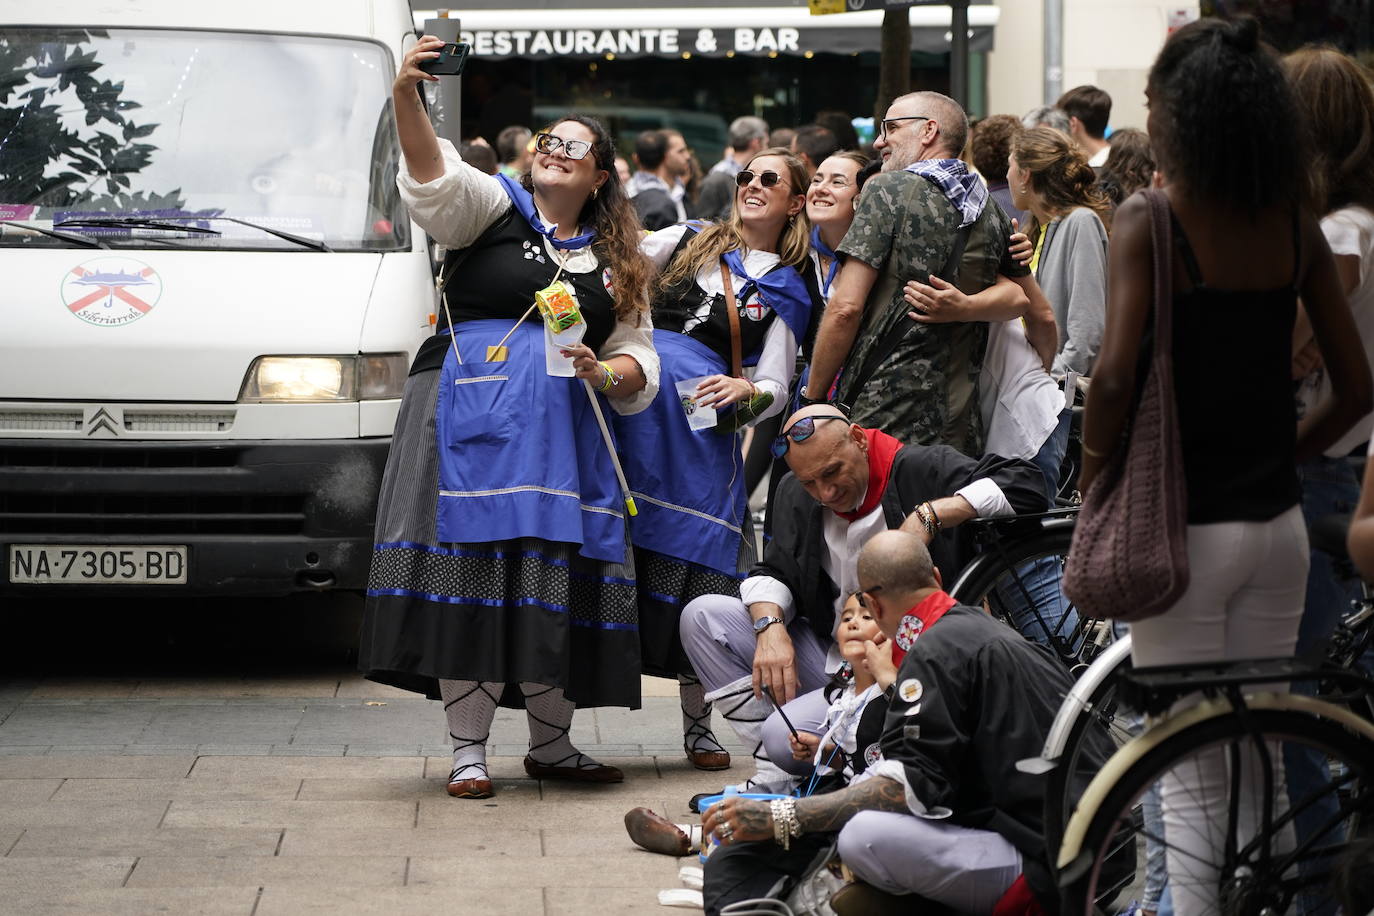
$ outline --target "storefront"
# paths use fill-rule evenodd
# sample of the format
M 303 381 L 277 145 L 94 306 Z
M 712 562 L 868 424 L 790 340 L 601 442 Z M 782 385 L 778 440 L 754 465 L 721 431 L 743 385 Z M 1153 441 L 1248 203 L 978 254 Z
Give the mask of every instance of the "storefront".
M 463 85 L 463 132 L 493 137 L 503 126 L 515 123 L 533 124 L 548 111 L 585 110 L 613 115 L 620 133 L 661 122 L 679 126 L 707 160 L 717 154 L 724 123 L 742 114 L 758 114 L 774 126 L 793 126 L 810 121 L 819 110 L 840 110 L 855 116 L 871 115 L 877 87 L 881 10 L 812 17 L 804 5 L 690 5 L 691 0 L 676 0 L 673 7 L 630 6 L 590 9 L 565 5 L 569 0 L 545 0 L 547 8 L 501 9 L 496 5 L 511 0 L 481 0 L 449 15 L 460 20 L 462 38 L 474 47 Z M 910 8 L 913 87 L 942 90 L 948 87 L 949 7 L 919 6 Z M 977 4 L 969 9 L 971 57 L 970 92 L 972 114 L 982 114 L 986 96 L 985 64 L 998 16 L 997 6 Z M 416 11 L 417 24 L 434 16 L 433 11 Z

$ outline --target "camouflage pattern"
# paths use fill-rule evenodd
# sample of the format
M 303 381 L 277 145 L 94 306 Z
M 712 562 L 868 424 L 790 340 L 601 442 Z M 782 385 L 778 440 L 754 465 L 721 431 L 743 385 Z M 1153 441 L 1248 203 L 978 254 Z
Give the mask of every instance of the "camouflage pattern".
M 981 456 L 984 438 L 977 388 L 987 337 L 987 325 L 981 322 L 916 325 L 872 374 L 861 392 L 850 387 L 890 329 L 899 322 L 910 322 L 902 288 L 909 279 L 925 280 L 946 265 L 958 235 L 959 213 L 931 181 L 908 172 L 896 171 L 875 175 L 864 187 L 852 226 L 838 250 L 880 271 L 865 303 L 864 321 L 844 365 L 836 398 L 852 409 L 855 423 L 880 429 L 908 444 L 947 444 L 970 456 Z M 956 283 L 967 294 L 991 286 L 999 270 L 1015 277 L 1028 272 L 1010 261 L 1007 251 L 1010 221 L 995 203 L 986 207 L 971 228 Z

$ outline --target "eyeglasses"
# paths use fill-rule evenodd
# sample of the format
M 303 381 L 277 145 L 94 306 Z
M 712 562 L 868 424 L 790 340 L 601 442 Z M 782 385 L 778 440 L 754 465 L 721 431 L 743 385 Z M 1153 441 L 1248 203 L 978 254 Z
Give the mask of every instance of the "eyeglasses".
M 757 174 L 761 187 L 770 188 L 775 186 L 781 181 L 781 176 L 776 172 L 769 170 Z M 750 184 L 756 176 L 756 172 L 746 169 L 737 173 L 735 180 L 738 187 L 743 188 Z
M 540 132 L 535 137 L 535 147 L 538 152 L 546 154 L 551 154 L 562 148 L 567 158 L 573 160 L 582 160 L 590 150 L 592 146 L 591 142 L 573 139 L 564 139 L 550 133 Z
M 904 116 L 892 118 L 884 119 L 880 123 L 879 139 L 885 139 L 890 132 L 895 129 L 892 125 L 902 121 L 913 120 L 923 120 L 928 121 L 933 119 L 925 116 Z
M 884 589 L 882 585 L 878 585 L 870 588 L 861 588 L 857 591 L 856 596 L 859 606 L 865 609 L 871 609 L 869 605 L 865 600 L 865 594 L 871 595 L 875 595 Z
M 801 418 L 775 439 L 770 447 L 770 451 L 775 458 L 782 458 L 789 450 L 791 442 L 802 442 L 810 438 L 815 432 L 815 426 L 817 422 L 831 419 L 848 421 L 848 417 L 833 415 L 809 416 Z

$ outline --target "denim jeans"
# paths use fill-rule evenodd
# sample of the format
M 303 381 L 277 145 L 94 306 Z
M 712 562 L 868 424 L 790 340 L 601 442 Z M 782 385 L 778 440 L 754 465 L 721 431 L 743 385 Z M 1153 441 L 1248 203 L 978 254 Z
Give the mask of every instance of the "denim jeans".
M 1339 574 L 1331 557 L 1323 551 L 1313 548 L 1296 652 L 1300 655 L 1319 649 L 1328 640 L 1342 616 L 1351 609 L 1351 602 L 1359 597 L 1359 580 Z M 1346 459 L 1321 456 L 1303 463 L 1298 469 L 1302 490 L 1303 519 L 1309 526 L 1326 515 L 1352 513 L 1361 494 L 1354 470 Z M 1316 749 L 1287 745 L 1285 749 L 1285 766 L 1290 800 L 1304 798 L 1308 789 L 1329 781 L 1331 776 L 1325 756 Z M 1299 843 L 1305 840 L 1336 812 L 1336 798 L 1325 792 L 1318 802 L 1307 806 L 1295 819 Z M 1299 911 L 1309 916 L 1325 912 L 1308 898 L 1299 901 Z M 1294 692 L 1313 695 L 1316 684 L 1306 681 L 1293 684 Z M 1340 837 L 1330 837 L 1327 842 L 1339 842 Z
M 1072 411 L 1066 407 L 1060 413 L 1057 425 L 1043 444 L 1038 452 L 1031 460 L 1041 471 L 1045 479 L 1048 507 L 1053 509 L 1057 497 L 1061 468 L 1066 452 L 1071 427 Z

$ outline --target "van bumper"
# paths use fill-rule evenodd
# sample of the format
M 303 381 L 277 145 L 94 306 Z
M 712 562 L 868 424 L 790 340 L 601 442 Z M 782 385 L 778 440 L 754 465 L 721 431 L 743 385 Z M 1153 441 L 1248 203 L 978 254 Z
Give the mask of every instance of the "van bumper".
M 115 593 L 234 595 L 279 595 L 302 591 L 365 588 L 371 554 L 378 492 L 391 440 L 387 437 L 371 439 L 186 442 L 142 441 L 117 442 L 46 439 L 0 439 L 0 556 L 5 564 L 0 594 Z M 84 583 L 16 583 L 11 545 L 185 546 L 186 582 L 176 584 Z

